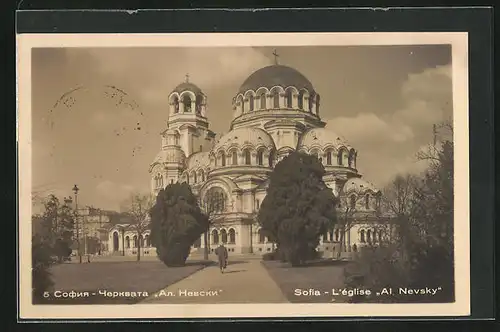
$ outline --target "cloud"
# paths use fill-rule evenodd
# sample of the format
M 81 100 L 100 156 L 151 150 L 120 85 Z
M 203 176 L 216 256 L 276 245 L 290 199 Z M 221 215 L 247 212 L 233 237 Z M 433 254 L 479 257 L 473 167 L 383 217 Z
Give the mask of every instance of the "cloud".
M 365 175 L 381 186 L 391 180 L 394 175 L 404 173 L 419 173 L 425 169 L 426 163 L 416 159 L 417 152 L 424 151 L 432 140 L 432 125 L 448 119 L 452 114 L 452 93 L 451 66 L 447 65 L 426 69 L 420 73 L 410 74 L 401 86 L 400 95 L 403 101 L 403 107 L 391 114 L 383 116 L 370 112 L 361 112 L 351 117 L 339 117 L 327 120 L 332 130 L 345 137 L 359 152 L 359 159 L 358 163 Z
M 352 143 L 369 142 L 372 144 L 378 144 L 387 140 L 399 143 L 404 142 L 413 138 L 413 131 L 408 125 L 394 126 L 391 122 L 391 118 L 389 121 L 385 120 L 373 113 L 360 113 L 354 117 L 339 117 L 328 121 L 330 126 L 334 131 L 347 138 Z
M 100 206 L 111 209 L 116 210 L 120 208 L 119 204 L 127 199 L 135 192 L 135 188 L 131 185 L 112 182 L 112 181 L 107 180 L 99 183 L 96 187 L 96 192 L 98 196 L 100 202 Z

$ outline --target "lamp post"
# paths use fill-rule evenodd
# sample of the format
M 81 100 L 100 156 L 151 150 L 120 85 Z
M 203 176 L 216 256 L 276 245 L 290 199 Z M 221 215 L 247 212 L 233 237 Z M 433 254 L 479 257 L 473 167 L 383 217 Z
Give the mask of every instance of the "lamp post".
M 79 262 L 81 265 L 82 261 L 81 251 L 80 244 L 80 231 L 79 227 L 78 208 L 78 193 L 79 189 L 77 185 L 75 184 L 72 190 L 74 190 L 73 191 L 75 195 L 75 219 L 76 223 L 77 243 L 77 249 L 79 258 Z

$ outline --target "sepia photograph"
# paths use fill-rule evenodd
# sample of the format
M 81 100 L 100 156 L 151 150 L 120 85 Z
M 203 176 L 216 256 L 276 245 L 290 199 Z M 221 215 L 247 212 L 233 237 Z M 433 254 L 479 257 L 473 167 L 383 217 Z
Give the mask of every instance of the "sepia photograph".
M 159 318 L 311 316 L 469 315 L 469 278 L 467 33 L 328 33 L 316 34 L 286 33 L 239 34 L 127 35 L 26 35 L 18 37 L 19 117 L 19 250 L 21 315 L 30 318 Z

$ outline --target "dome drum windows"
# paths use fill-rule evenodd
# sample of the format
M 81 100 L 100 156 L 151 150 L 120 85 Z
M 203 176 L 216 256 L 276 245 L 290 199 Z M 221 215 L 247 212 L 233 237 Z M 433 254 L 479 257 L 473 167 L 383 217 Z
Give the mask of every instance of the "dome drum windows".
M 160 189 L 163 188 L 164 184 L 163 176 L 159 173 L 155 175 L 154 180 L 154 184 L 156 189 Z
M 174 95 L 172 98 L 170 105 L 171 109 L 170 110 L 170 114 L 176 114 L 180 112 L 180 106 L 179 99 L 177 95 Z
M 184 107 L 184 110 L 182 110 L 186 113 L 188 113 L 192 112 L 194 104 L 191 98 L 188 94 L 185 94 L 182 99 L 182 103 Z
M 261 110 L 263 110 L 267 109 L 267 96 L 266 92 L 262 92 L 259 97 L 260 107 Z

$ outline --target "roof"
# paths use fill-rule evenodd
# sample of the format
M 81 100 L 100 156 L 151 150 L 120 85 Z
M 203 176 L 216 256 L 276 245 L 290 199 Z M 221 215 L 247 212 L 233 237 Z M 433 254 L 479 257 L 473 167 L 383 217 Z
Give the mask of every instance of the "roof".
M 254 147 L 263 146 L 270 148 L 274 148 L 275 144 L 271 136 L 265 131 L 259 128 L 254 128 L 247 127 L 243 128 L 238 128 L 231 131 L 224 135 L 216 144 L 213 150 L 216 151 L 220 148 L 226 149 L 231 146 L 235 145 L 241 147 L 248 144 Z
M 310 93 L 314 93 L 314 89 L 312 84 L 305 76 L 295 69 L 287 66 L 279 65 L 272 65 L 260 69 L 251 74 L 240 87 L 239 92 L 244 93 L 249 90 L 253 90 L 255 91 L 261 87 L 271 88 L 275 86 L 279 86 L 286 88 L 290 86 L 295 86 L 298 90 L 305 89 Z
M 173 90 L 176 92 L 181 93 L 185 91 L 190 91 L 197 95 L 199 94 L 203 94 L 202 90 L 196 85 L 192 83 L 188 82 L 184 82 L 180 84 Z
M 352 178 L 347 180 L 343 187 L 343 192 L 346 193 L 354 192 L 360 194 L 361 194 L 367 191 L 371 191 L 375 193 L 377 193 L 381 191 L 378 189 L 372 184 L 360 178 Z
M 204 167 L 209 166 L 210 162 L 210 158 L 208 150 L 204 152 L 197 152 L 191 155 L 187 160 L 187 168 L 191 170 L 192 169 L 196 169 L 200 167 Z
M 343 146 L 349 149 L 352 148 L 347 141 L 342 137 L 334 132 L 329 130 L 325 128 L 313 128 L 304 133 L 301 137 L 299 143 L 299 148 L 304 147 L 309 148 L 313 146 L 319 146 L 323 148 L 328 146 L 332 146 L 338 148 Z

